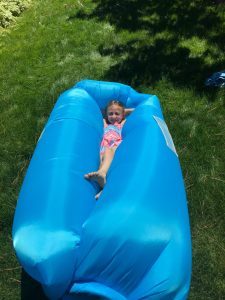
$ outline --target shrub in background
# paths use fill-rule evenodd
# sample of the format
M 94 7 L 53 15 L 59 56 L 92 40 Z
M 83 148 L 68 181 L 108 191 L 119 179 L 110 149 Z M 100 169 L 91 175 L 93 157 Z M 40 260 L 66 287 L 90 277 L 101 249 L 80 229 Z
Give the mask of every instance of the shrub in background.
M 0 27 L 6 27 L 13 21 L 14 17 L 16 17 L 20 15 L 22 11 L 24 11 L 27 7 L 30 1 L 31 0 L 0 0 Z

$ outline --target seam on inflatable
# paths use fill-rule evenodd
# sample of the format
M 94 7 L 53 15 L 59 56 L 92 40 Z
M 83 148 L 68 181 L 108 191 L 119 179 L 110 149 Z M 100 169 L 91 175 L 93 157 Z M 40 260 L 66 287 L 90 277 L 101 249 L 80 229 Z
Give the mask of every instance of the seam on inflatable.
M 83 123 L 84 123 L 90 127 L 94 129 L 99 133 L 99 130 L 95 127 L 89 123 L 81 119 L 77 118 L 68 118 L 64 117 L 66 118 L 57 118 L 53 120 L 50 120 L 46 125 L 43 130 L 41 134 L 41 136 L 43 132 L 53 123 L 67 119 L 72 120 L 77 120 Z M 101 137 L 103 133 L 103 129 L 102 132 Z

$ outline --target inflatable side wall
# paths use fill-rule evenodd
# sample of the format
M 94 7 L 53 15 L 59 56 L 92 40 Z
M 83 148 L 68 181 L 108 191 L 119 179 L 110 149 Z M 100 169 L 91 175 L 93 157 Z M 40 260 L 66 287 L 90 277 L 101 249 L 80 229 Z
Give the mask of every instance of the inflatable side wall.
M 191 272 L 191 245 L 189 221 L 184 184 L 178 157 L 171 137 L 163 117 L 157 96 L 138 93 L 128 86 L 117 83 L 84 80 L 60 96 L 41 135 L 27 171 L 18 200 L 13 227 L 13 242 L 18 259 L 27 273 L 42 284 L 44 290 L 49 299 L 106 299 L 121 300 L 156 299 L 186 299 L 189 291 Z M 107 182 L 98 202 L 94 197 L 99 190 L 97 183 L 84 179 L 84 174 L 99 169 L 99 149 L 103 131 L 103 123 L 101 109 L 112 99 L 118 99 L 128 107 L 136 108 L 128 118 L 123 129 L 123 141 L 116 151 L 114 159 L 107 175 Z

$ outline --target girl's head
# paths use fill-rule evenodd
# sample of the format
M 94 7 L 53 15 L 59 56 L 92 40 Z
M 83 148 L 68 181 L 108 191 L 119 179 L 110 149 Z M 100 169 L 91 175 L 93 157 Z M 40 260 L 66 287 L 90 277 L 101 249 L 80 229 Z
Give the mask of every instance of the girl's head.
M 125 110 L 124 106 L 121 102 L 116 100 L 111 100 L 106 107 L 105 111 L 105 115 L 107 123 L 113 124 L 117 123 L 121 123 L 124 119 L 125 114 Z

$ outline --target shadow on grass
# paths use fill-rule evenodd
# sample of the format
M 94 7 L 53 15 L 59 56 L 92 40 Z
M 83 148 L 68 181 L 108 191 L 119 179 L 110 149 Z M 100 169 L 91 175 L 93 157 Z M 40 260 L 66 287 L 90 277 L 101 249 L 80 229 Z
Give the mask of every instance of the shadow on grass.
M 48 300 L 48 299 L 45 295 L 42 289 L 41 284 L 36 281 L 30 276 L 22 269 L 21 278 L 21 300 Z M 104 300 L 106 299 L 99 296 L 90 295 L 86 293 L 80 293 L 79 295 L 79 299 L 84 300 Z M 73 296 L 70 298 L 68 296 L 68 299 L 73 299 L 72 298 Z
M 214 72 L 224 69 L 225 62 L 225 58 L 218 60 L 218 52 L 223 53 L 225 49 L 224 41 L 225 35 L 223 28 L 223 20 L 219 13 L 220 6 L 218 6 L 211 0 L 184 1 L 180 0 L 171 0 L 165 1 L 151 0 L 126 0 L 122 1 L 116 0 L 95 0 L 96 8 L 89 14 L 79 11 L 75 17 L 83 18 L 96 18 L 101 21 L 107 21 L 114 26 L 118 31 L 125 30 L 135 33 L 144 30 L 146 38 L 141 37 L 132 39 L 128 42 L 110 46 L 102 45 L 99 50 L 102 56 L 109 55 L 117 59 L 118 63 L 110 68 L 104 76 L 104 80 L 121 81 L 131 85 L 136 88 L 141 85 L 152 85 L 165 76 L 172 81 L 175 85 L 185 87 L 192 87 L 199 93 L 205 92 L 211 102 L 214 100 L 217 93 L 217 89 L 206 89 L 204 85 L 205 80 Z M 197 48 L 197 52 L 191 53 L 190 48 Z M 199 42 L 199 46 L 194 44 Z
M 45 295 L 40 284 L 31 277 L 22 269 L 21 278 L 21 300 L 48 300 L 48 299 Z

